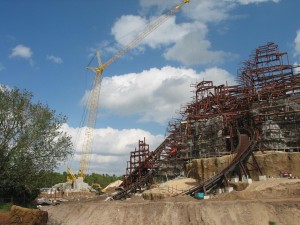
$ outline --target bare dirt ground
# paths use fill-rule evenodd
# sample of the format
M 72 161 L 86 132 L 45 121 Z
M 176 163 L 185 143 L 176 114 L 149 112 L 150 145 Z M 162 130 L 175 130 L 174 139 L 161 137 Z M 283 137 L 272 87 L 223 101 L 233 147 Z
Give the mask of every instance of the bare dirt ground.
M 65 202 L 59 205 L 43 207 L 42 210 L 48 211 L 49 217 L 48 225 L 97 225 L 122 224 L 126 225 L 133 224 L 160 224 L 171 225 L 187 224 L 224 225 L 264 225 L 268 225 L 270 222 L 274 222 L 278 225 L 298 225 L 300 220 L 300 179 L 268 179 L 267 181 L 255 182 L 242 191 L 235 191 L 213 196 L 207 200 L 197 200 L 189 196 L 168 197 L 160 200 L 145 200 L 140 196 L 134 196 L 128 200 L 120 201 L 103 201 L 107 196 L 99 196 L 93 199 Z M 190 185 L 194 185 L 192 181 L 177 180 L 177 183 L 173 180 L 171 186 L 179 188 L 185 188 Z M 182 182 L 186 185 L 183 187 Z
M 0 212 L 0 225 L 5 225 L 11 223 L 9 222 L 10 214 L 6 212 Z

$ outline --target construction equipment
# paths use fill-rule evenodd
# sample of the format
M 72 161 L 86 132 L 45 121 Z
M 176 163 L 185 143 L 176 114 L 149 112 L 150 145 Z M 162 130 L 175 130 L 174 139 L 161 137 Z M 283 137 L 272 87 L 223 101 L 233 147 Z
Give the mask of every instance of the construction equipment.
M 91 186 L 91 187 L 99 193 L 103 193 L 102 190 L 102 188 L 100 184 L 96 183 L 92 183 Z
M 67 177 L 67 181 L 70 182 L 72 182 L 74 186 L 76 186 L 76 182 L 77 178 L 76 176 L 70 167 L 67 167 L 67 170 L 70 175 L 70 176 Z
M 97 50 L 98 67 L 87 67 L 87 69 L 92 70 L 95 74 L 94 82 L 92 88 L 88 105 L 88 114 L 87 123 L 84 135 L 84 142 L 82 148 L 82 156 L 80 163 L 80 167 L 78 173 L 78 177 L 85 177 L 87 173 L 90 159 L 91 150 L 93 139 L 93 132 L 95 125 L 99 100 L 101 86 L 102 76 L 103 71 L 115 61 L 119 58 L 125 53 L 136 46 L 146 37 L 157 28 L 167 20 L 187 3 L 191 0 L 183 0 L 182 2 L 171 9 L 171 10 L 159 17 L 148 25 L 145 29 L 123 48 L 107 61 L 102 64 L 100 54 Z

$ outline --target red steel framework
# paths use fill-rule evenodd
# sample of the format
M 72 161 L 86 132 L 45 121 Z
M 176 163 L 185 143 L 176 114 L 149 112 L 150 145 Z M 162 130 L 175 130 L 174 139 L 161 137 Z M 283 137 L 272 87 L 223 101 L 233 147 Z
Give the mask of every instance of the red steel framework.
M 136 149 L 130 153 L 130 159 L 131 160 L 127 161 L 126 175 L 125 175 L 123 184 L 125 187 L 129 184 L 136 182 L 139 182 L 146 171 L 152 168 L 145 164 L 146 159 L 148 159 L 150 155 L 149 146 L 149 144 L 146 144 L 145 137 L 144 140 L 139 140 L 138 145 L 138 149 L 134 148 Z M 141 189 L 140 185 L 138 188 Z
M 252 151 L 256 150 L 265 151 L 269 150 L 288 151 L 299 151 L 300 147 L 300 81 L 299 66 L 293 66 L 289 64 L 287 52 L 280 52 L 278 46 L 271 41 L 266 44 L 258 47 L 250 54 L 249 60 L 243 62 L 237 73 L 237 85 L 231 86 L 227 84 L 219 85 L 214 85 L 212 81 L 202 81 L 192 86 L 194 90 L 193 101 L 181 107 L 178 113 L 180 117 L 169 122 L 168 129 L 168 138 L 153 152 L 149 152 L 149 146 L 143 142 L 139 142 L 139 149 L 132 152 L 128 163 L 124 182 L 129 185 L 135 182 L 141 182 L 149 170 L 153 170 L 164 164 L 176 166 L 180 162 L 196 158 L 219 156 L 236 152 L 239 144 L 239 129 L 252 130 L 255 135 L 251 149 L 238 165 L 239 168 L 247 168 L 246 164 L 250 154 L 254 158 Z M 243 169 L 244 173 L 248 170 Z

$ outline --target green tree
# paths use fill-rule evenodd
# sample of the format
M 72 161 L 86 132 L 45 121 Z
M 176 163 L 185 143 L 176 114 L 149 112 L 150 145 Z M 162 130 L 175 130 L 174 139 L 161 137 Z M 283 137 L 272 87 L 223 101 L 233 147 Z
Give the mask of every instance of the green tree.
M 50 188 L 54 185 L 59 183 L 63 183 L 66 182 L 67 178 L 67 173 L 65 172 L 61 174 L 62 173 L 54 172 L 45 172 L 40 174 L 41 175 L 40 177 L 38 186 L 41 187 L 46 188 Z
M 40 103 L 32 103 L 33 94 L 25 90 L 22 91 L 16 88 L 10 89 L 2 85 L 0 88 L 0 193 L 5 196 L 10 196 L 17 197 L 25 193 L 30 195 L 38 188 L 45 174 L 51 172 L 72 153 L 72 148 L 71 137 L 61 130 L 62 126 L 66 121 L 66 117 L 59 114 L 57 116 L 54 110 L 50 110 L 47 106 Z
M 86 176 L 84 181 L 88 183 L 90 185 L 94 184 L 92 183 L 100 184 L 102 188 L 104 188 L 111 183 L 117 180 L 122 180 L 122 177 L 118 177 L 114 175 L 111 176 L 107 174 L 101 174 L 93 173 L 91 174 Z

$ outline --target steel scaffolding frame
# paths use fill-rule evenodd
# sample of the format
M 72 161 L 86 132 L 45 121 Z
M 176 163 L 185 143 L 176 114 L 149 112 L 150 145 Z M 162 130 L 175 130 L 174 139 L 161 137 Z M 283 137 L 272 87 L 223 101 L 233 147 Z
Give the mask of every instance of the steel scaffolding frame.
M 238 137 L 240 129 L 252 130 L 255 135 L 252 140 L 254 144 L 244 158 L 237 164 L 232 164 L 233 167 L 237 167 L 245 174 L 247 170 L 247 162 L 250 155 L 256 161 L 252 152 L 256 150 L 265 151 L 269 150 L 288 151 L 300 151 L 300 66 L 290 66 L 287 53 L 279 51 L 278 45 L 272 42 L 268 42 L 264 45 L 258 47 L 250 54 L 249 59 L 243 62 L 237 73 L 237 85 L 231 86 L 227 84 L 219 85 L 214 85 L 212 81 L 202 81 L 193 85 L 194 93 L 192 102 L 182 105 L 178 113 L 180 117 L 170 121 L 167 129 L 168 136 L 163 143 L 153 152 L 149 152 L 149 148 L 141 148 L 145 143 L 139 143 L 139 149 L 131 153 L 130 159 L 127 166 L 124 182 L 129 184 L 142 181 L 144 175 L 150 176 L 148 170 L 157 170 L 158 167 L 165 168 L 175 167 L 185 161 L 195 158 L 218 156 L 235 153 L 240 149 Z

